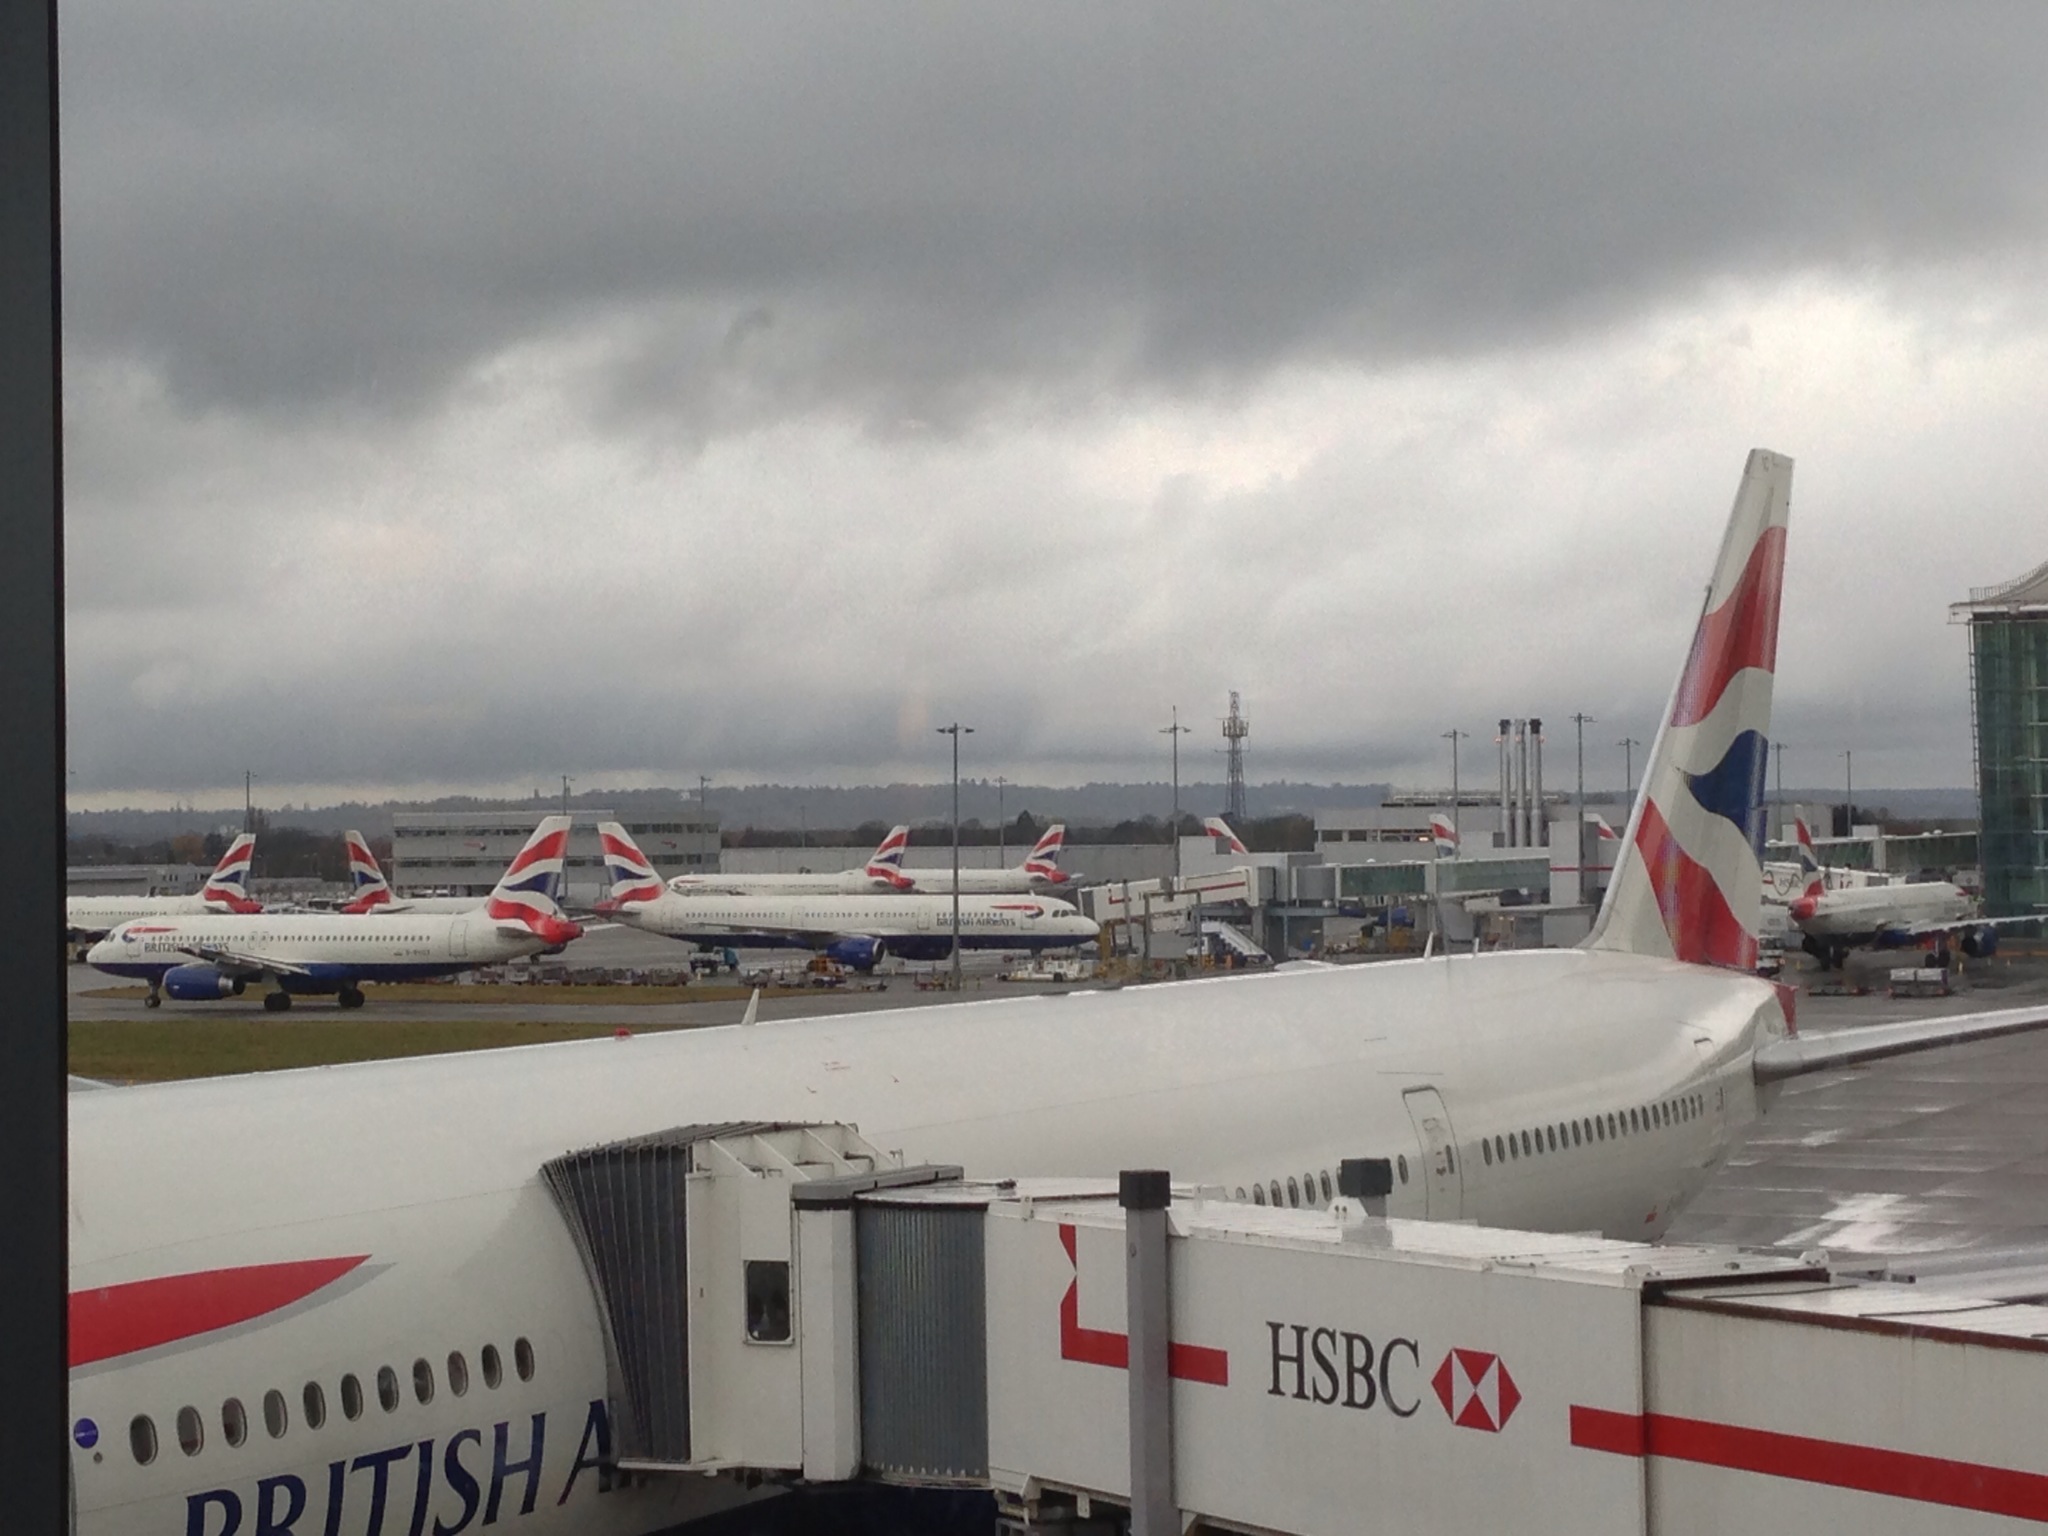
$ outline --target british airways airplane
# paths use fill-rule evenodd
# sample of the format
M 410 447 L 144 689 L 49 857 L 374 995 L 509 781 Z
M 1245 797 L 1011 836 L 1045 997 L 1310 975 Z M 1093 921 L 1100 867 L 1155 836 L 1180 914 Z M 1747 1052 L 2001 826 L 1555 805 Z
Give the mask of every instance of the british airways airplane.
M 628 926 L 703 945 L 810 948 L 857 970 L 870 971 L 884 956 L 932 961 L 951 955 L 954 911 L 957 902 L 961 948 L 1034 951 L 1072 947 L 1096 941 L 1100 928 L 1065 901 L 1033 896 L 960 896 L 913 893 L 890 895 L 679 895 L 664 884 L 622 824 L 608 821 L 599 825 L 600 844 L 611 881 L 610 895 L 597 910 Z
M 83 896 L 66 898 L 67 941 L 77 947 L 101 938 L 124 923 L 139 919 L 214 912 L 245 914 L 262 912 L 262 905 L 250 897 L 248 886 L 256 838 L 245 832 L 235 836 L 199 893 L 187 896 Z
M 347 914 L 442 913 L 479 911 L 487 902 L 485 897 L 398 897 L 390 886 L 366 840 L 359 831 L 349 830 L 344 833 L 352 891 L 350 900 L 337 910 Z
M 892 828 L 862 868 L 835 872 L 759 873 L 687 873 L 671 877 L 667 888 L 680 896 L 708 894 L 744 896 L 770 896 L 867 893 L 911 890 L 914 883 L 901 868 L 910 830 L 906 824 Z
M 539 1169 L 561 1153 L 695 1122 L 845 1120 L 873 1143 L 991 1175 L 1071 1175 L 1149 1165 L 1265 1203 L 1320 1204 L 1340 1158 L 1385 1156 L 1395 1167 L 1391 1214 L 1638 1237 L 1658 1235 L 1770 1103 L 1774 1084 L 1801 1072 L 2048 1024 L 2048 1010 L 1958 1016 L 1795 1036 L 1785 995 L 1755 975 L 1761 802 L 1792 464 L 1762 451 L 1751 454 L 1705 604 L 1592 937 L 1581 947 L 1266 973 L 1043 999 L 1007 999 L 746 1027 L 736 1026 L 78 1094 L 70 1103 L 71 1435 L 78 1530 L 86 1536 L 352 1536 L 503 1529 L 518 1536 L 641 1536 L 746 1496 L 724 1476 L 640 1480 L 609 1476 L 608 1322 Z
M 176 1001 L 205 1001 L 240 995 L 253 983 L 267 983 L 263 1006 L 271 1012 L 289 1009 L 296 995 L 334 995 L 344 1010 L 363 1006 L 362 983 L 443 976 L 561 946 L 582 934 L 558 906 L 568 835 L 568 817 L 548 817 L 511 862 L 494 891 L 470 914 L 402 914 L 372 923 L 351 914 L 271 914 L 256 918 L 160 918 L 126 923 L 92 948 L 87 961 L 105 973 L 147 981 L 146 1006 L 157 1007 L 165 995 Z

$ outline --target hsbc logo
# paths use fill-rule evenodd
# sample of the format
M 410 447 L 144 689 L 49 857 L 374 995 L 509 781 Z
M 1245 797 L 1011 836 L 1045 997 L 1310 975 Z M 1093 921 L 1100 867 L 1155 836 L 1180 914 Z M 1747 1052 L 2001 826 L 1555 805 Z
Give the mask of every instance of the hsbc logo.
M 1414 1417 L 1423 1400 L 1420 1345 L 1412 1338 L 1390 1337 L 1378 1341 L 1350 1330 L 1268 1321 L 1269 1396 L 1357 1410 L 1383 1409 L 1399 1420 Z M 1503 1430 L 1522 1402 L 1522 1394 L 1504 1362 L 1491 1352 L 1455 1347 L 1447 1352 L 1427 1383 L 1453 1425 L 1495 1434 Z
M 1458 1426 L 1494 1433 L 1504 1429 L 1521 1401 L 1521 1393 L 1503 1361 L 1493 1353 L 1455 1347 L 1447 1353 L 1430 1382 L 1447 1415 Z

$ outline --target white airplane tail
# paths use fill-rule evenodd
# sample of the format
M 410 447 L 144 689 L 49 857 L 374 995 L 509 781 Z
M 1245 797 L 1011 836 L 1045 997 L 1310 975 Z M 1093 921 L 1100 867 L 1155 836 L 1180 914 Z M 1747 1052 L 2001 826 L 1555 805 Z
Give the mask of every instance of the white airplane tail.
M 249 882 L 256 839 L 254 834 L 242 833 L 233 839 L 201 890 L 201 899 L 210 906 L 241 914 L 261 912 L 263 907 L 249 895 Z
M 643 905 L 658 900 L 666 889 L 658 873 L 621 823 L 603 821 L 598 827 L 601 850 L 609 880 L 608 898 L 599 904 L 600 911 L 614 911 L 626 906 Z
M 1810 830 L 1802 818 L 1796 818 L 1797 861 L 1804 884 L 1800 892 L 1801 897 L 1819 897 L 1826 892 L 1825 868 L 1820 864 Z
M 358 831 L 350 830 L 344 833 L 352 892 L 351 900 L 339 910 L 352 914 L 365 913 L 395 904 L 395 896 L 367 842 Z
M 1434 851 L 1438 857 L 1455 857 L 1459 848 L 1459 836 L 1451 818 L 1441 813 L 1433 813 L 1430 822 Z
M 1048 828 L 1035 844 L 1023 865 L 1025 873 L 1036 880 L 1054 884 L 1065 883 L 1071 878 L 1057 867 L 1064 846 L 1065 824 L 1054 824 Z
M 1247 853 L 1248 849 L 1221 816 L 1205 817 L 1203 824 L 1204 831 L 1221 845 L 1218 851 L 1239 854 Z
M 1619 852 L 1613 879 L 1587 946 L 1753 971 L 1756 960 L 1762 881 L 1763 801 L 1792 460 L 1763 449 L 1749 455 L 1693 643 L 1654 746 Z
M 883 839 L 866 864 L 863 873 L 869 880 L 903 891 L 912 890 L 916 881 L 902 872 L 910 828 L 906 825 L 896 825 Z
M 484 914 L 501 928 L 522 927 L 552 943 L 563 943 L 581 935 L 580 927 L 566 918 L 559 904 L 565 872 L 570 820 L 566 815 L 543 818 L 523 848 L 516 854 L 485 903 Z

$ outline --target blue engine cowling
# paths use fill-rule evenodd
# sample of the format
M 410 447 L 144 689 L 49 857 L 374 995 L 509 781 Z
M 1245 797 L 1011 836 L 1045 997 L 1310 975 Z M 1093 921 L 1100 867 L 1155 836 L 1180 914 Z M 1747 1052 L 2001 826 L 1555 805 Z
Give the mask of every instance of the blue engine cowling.
M 1965 930 L 1962 935 L 1961 946 L 1963 953 L 1970 958 L 1985 958 L 1997 954 L 1999 934 L 1997 926 L 1987 925 Z
M 834 940 L 825 946 L 824 953 L 832 961 L 863 972 L 871 971 L 877 963 L 887 952 L 885 941 L 867 937 L 847 937 Z
M 226 976 L 210 964 L 194 963 L 175 967 L 164 974 L 162 988 L 164 994 L 176 1001 L 210 1001 L 242 994 L 245 982 Z

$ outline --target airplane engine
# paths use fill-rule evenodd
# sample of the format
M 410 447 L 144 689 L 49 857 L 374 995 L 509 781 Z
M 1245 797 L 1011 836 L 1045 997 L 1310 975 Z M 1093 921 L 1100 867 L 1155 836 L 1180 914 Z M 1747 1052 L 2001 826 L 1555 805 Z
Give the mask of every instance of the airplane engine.
M 209 964 L 194 963 L 179 966 L 168 971 L 163 978 L 162 991 L 174 1001 L 210 1001 L 238 995 L 244 990 L 244 983 L 225 975 Z
M 887 952 L 886 941 L 864 937 L 850 937 L 833 940 L 823 951 L 830 960 L 862 972 L 870 972 Z
M 1986 925 L 1981 927 L 1964 930 L 1961 940 L 1961 948 L 1965 956 L 1972 958 L 1984 958 L 1992 956 L 1997 952 L 1999 938 L 1997 926 Z

